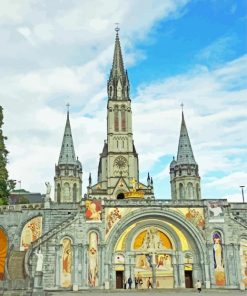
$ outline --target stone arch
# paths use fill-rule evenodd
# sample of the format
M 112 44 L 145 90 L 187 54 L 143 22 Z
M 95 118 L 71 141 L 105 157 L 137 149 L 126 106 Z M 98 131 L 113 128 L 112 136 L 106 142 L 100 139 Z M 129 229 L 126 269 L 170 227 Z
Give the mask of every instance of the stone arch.
M 179 183 L 179 199 L 184 199 L 185 197 L 185 192 L 183 183 Z
M 135 236 L 141 231 L 149 226 L 151 221 L 152 225 L 163 230 L 166 234 L 171 242 L 173 249 L 177 249 L 175 250 L 181 249 L 181 244 L 179 240 L 178 241 L 177 236 L 173 229 L 168 225 L 164 223 L 161 221 L 152 221 L 152 219 L 141 222 L 138 226 L 131 230 L 128 236 L 126 243 L 126 249 L 129 251 L 131 251 L 132 247 L 131 245 Z
M 31 217 L 28 217 L 28 219 L 25 219 L 21 224 L 18 233 L 20 233 L 20 241 L 19 243 L 21 252 L 22 251 L 26 251 L 29 247 L 33 241 L 37 240 L 42 234 L 42 231 L 43 215 L 39 214 L 35 214 Z
M 58 183 L 57 188 L 57 202 L 60 203 L 61 201 L 61 187 L 60 183 Z
M 77 185 L 75 182 L 73 185 L 73 202 L 75 203 L 77 200 Z
M 4 280 L 5 278 L 5 266 L 8 249 L 8 237 L 6 232 L 0 225 L 0 281 Z
M 190 199 L 194 199 L 194 190 L 192 182 L 189 182 L 187 185 L 187 191 L 189 200 Z
M 199 231 L 193 224 L 186 220 L 183 216 L 179 214 L 174 211 L 165 209 L 142 209 L 144 208 L 133 211 L 122 218 L 120 223 L 115 224 L 110 233 L 107 239 L 106 244 L 106 256 L 105 260 L 109 267 L 112 263 L 112 254 L 114 253 L 115 247 L 121 234 L 132 225 L 137 225 L 135 224 L 142 221 L 145 219 L 153 219 L 167 222 L 175 226 L 179 229 L 182 230 L 189 243 L 190 247 L 194 251 L 199 255 L 195 257 L 194 267 L 196 265 L 195 274 L 196 279 L 200 278 L 204 281 L 209 281 L 209 269 L 207 263 L 207 253 L 206 248 L 204 244 L 204 239 Z M 181 272 L 180 274 L 180 278 L 177 278 L 175 282 L 176 282 L 175 287 L 185 287 L 184 279 Z M 113 289 L 114 285 L 114 277 L 113 270 L 108 270 L 109 274 L 109 278 L 111 279 L 110 285 Z M 181 257 L 183 253 L 181 250 L 175 252 Z
M 65 182 L 63 186 L 63 202 L 69 202 L 71 198 L 70 195 L 70 184 L 67 182 Z

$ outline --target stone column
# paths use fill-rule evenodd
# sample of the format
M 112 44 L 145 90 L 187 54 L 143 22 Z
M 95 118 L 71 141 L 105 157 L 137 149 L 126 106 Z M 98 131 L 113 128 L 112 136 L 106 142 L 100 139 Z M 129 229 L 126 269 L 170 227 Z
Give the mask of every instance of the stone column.
M 60 280 L 61 264 L 61 250 L 62 246 L 60 243 L 59 245 L 55 245 L 55 247 L 56 255 L 55 253 L 56 258 L 55 275 L 55 285 L 57 289 L 60 287 Z
M 82 244 L 78 244 L 78 282 L 79 286 L 82 286 L 82 261 L 83 263 L 82 258 Z
M 174 279 L 174 288 L 178 288 L 179 286 L 178 273 L 178 269 L 176 257 L 174 254 L 172 257 L 172 260 L 173 271 Z
M 185 288 L 185 279 L 184 264 L 184 260 L 182 251 L 178 251 L 178 266 L 179 282 L 179 287 L 184 288 Z
M 72 245 L 73 251 L 73 269 L 72 280 L 73 290 L 74 290 L 74 286 L 77 286 L 78 286 L 78 246 L 75 244 Z M 75 287 L 75 288 L 76 290 L 77 288 Z
M 105 285 L 104 276 L 104 268 L 105 262 L 104 258 L 105 260 L 104 251 L 104 244 L 103 243 L 99 245 L 98 244 L 99 254 L 99 261 L 98 261 L 100 266 L 99 267 L 99 287 L 103 287 L 104 283 Z
M 89 244 L 87 244 L 82 246 L 82 264 L 83 262 L 82 267 L 82 286 L 84 287 L 88 287 L 88 252 Z

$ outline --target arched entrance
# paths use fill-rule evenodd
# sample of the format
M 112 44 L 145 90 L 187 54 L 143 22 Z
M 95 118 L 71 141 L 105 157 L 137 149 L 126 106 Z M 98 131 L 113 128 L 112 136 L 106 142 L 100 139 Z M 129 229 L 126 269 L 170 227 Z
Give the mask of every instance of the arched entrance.
M 0 227 L 0 281 L 4 280 L 5 268 L 5 262 L 7 253 L 8 245 L 8 240 L 6 235 L 4 231 Z
M 120 193 L 117 195 L 117 199 L 124 199 L 125 198 L 124 193 Z
M 140 209 L 132 211 L 121 219 L 121 223 L 117 223 L 111 230 L 106 243 L 107 247 L 106 253 L 110 268 L 108 270 L 111 288 L 116 288 L 117 271 L 122 271 L 125 280 L 131 277 L 133 282 L 135 277 L 142 278 L 142 287 L 146 289 L 150 279 L 154 288 L 185 288 L 188 284 L 186 286 L 186 276 L 191 278 L 192 284 L 198 279 L 205 281 L 209 279 L 209 274 L 205 256 L 206 252 L 202 237 L 199 230 L 191 223 L 176 212 L 171 210 L 163 210 L 154 209 Z M 116 257 L 122 254 L 122 262 L 116 263 Z M 193 261 L 188 261 L 188 252 L 192 257 Z

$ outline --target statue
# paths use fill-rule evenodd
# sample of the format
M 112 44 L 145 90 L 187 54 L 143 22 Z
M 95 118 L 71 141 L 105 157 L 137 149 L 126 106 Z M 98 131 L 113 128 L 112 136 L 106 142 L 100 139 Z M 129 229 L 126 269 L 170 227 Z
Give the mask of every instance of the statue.
M 50 196 L 51 188 L 50 182 L 46 182 L 45 184 L 47 188 L 46 191 L 46 196 Z
M 36 269 L 37 272 L 42 272 L 43 262 L 43 253 L 42 255 L 40 248 L 38 253 L 37 250 L 35 253 L 38 258 L 37 260 Z

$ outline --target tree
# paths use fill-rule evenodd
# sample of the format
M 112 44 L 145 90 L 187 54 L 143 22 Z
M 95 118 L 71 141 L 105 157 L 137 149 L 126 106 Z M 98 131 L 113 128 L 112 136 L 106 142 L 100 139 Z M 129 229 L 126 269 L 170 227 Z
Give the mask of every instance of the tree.
M 0 205 L 8 204 L 8 198 L 12 189 L 14 189 L 15 185 L 15 181 L 9 179 L 7 168 L 6 168 L 8 160 L 7 159 L 8 152 L 5 146 L 5 141 L 8 138 L 3 135 L 2 124 L 3 126 L 3 109 L 1 105 L 0 107 Z

